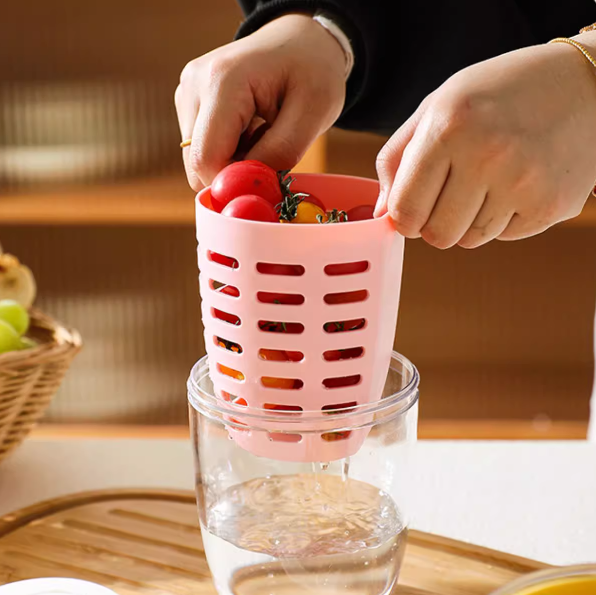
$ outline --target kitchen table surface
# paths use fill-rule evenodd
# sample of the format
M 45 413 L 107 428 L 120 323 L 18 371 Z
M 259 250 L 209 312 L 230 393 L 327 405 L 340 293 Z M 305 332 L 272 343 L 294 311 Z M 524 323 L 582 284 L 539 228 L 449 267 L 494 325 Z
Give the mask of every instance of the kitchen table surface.
M 596 445 L 583 441 L 538 442 L 442 441 L 420 441 L 415 448 L 413 472 L 409 478 L 412 497 L 410 513 L 411 527 L 554 564 L 596 562 Z M 79 491 L 130 487 L 193 489 L 193 464 L 189 440 L 180 439 L 53 439 L 31 438 L 0 466 L 0 516 L 43 500 Z

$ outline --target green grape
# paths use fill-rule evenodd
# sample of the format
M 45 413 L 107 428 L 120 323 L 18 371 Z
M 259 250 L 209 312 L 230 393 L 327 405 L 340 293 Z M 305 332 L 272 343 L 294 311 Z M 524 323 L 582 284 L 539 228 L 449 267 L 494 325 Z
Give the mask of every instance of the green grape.
M 17 349 L 22 350 L 30 349 L 31 348 L 35 347 L 39 344 L 38 343 L 32 339 L 28 337 L 21 337 L 18 344 Z
M 20 338 L 16 330 L 9 324 L 3 320 L 0 319 L 0 353 L 5 353 L 19 348 Z
M 11 325 L 17 332 L 20 337 L 22 335 L 28 330 L 30 321 L 27 311 L 22 305 L 15 301 L 6 299 L 7 300 L 0 300 L 0 319 Z

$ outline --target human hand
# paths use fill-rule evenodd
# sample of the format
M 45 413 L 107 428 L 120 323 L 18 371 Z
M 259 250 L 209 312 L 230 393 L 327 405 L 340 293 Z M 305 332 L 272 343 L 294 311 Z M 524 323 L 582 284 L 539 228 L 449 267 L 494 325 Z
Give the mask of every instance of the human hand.
M 377 167 L 381 188 L 376 214 L 389 211 L 397 230 L 408 238 L 421 237 L 434 246 L 444 249 L 457 244 L 466 248 L 477 247 L 493 239 L 514 240 L 538 234 L 558 222 L 577 216 L 581 211 L 596 181 L 596 82 L 592 68 L 576 49 L 562 44 L 551 44 L 515 51 L 463 70 L 452 77 L 424 101 L 416 112 L 390 139 L 378 156 Z
M 193 137 L 191 146 L 182 150 L 189 184 L 197 191 L 204 184 L 210 183 L 216 174 L 231 161 L 244 134 L 249 134 L 265 123 L 271 126 L 242 158 L 259 160 L 278 170 L 289 169 L 297 163 L 315 139 L 330 127 L 341 113 L 345 97 L 345 56 L 339 44 L 322 26 L 306 15 L 290 14 L 276 19 L 248 37 L 226 45 L 190 62 L 184 69 L 174 98 L 183 140 Z

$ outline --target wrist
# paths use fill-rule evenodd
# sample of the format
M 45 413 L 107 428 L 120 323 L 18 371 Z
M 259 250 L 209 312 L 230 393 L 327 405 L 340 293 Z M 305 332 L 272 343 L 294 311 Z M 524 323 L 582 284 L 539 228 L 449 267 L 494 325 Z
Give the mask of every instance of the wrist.
M 308 48 L 309 52 L 315 56 L 318 61 L 331 61 L 334 66 L 334 71 L 346 72 L 347 79 L 347 68 L 353 64 L 353 55 L 352 62 L 340 43 L 330 30 L 323 26 L 320 21 L 314 19 L 311 13 L 292 12 L 281 15 L 265 25 L 259 30 L 273 33 L 286 39 L 293 41 L 300 46 L 292 51 L 304 52 Z

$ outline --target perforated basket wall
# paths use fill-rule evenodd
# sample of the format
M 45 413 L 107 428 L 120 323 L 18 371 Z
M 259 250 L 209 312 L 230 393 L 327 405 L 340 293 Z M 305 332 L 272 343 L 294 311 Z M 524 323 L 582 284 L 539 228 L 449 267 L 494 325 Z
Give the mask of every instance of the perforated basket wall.
M 251 453 L 277 459 L 297 461 L 328 461 L 346 457 L 359 450 L 368 430 L 300 432 L 300 416 L 308 412 L 320 412 L 322 419 L 329 410 L 360 405 L 380 399 L 389 366 L 394 337 L 401 282 L 404 242 L 387 218 L 337 224 L 287 225 L 247 221 L 225 217 L 209 209 L 210 196 L 208 187 L 197 196 L 197 230 L 202 306 L 206 345 L 216 395 L 229 404 L 230 410 L 240 412 L 246 407 L 291 412 L 296 416 L 290 433 L 287 424 L 272 425 L 269 431 L 255 431 L 230 415 L 229 435 Z M 322 199 L 328 208 L 348 209 L 359 204 L 374 204 L 378 195 L 378 184 L 372 180 L 335 175 L 297 174 L 293 190 L 309 192 Z

